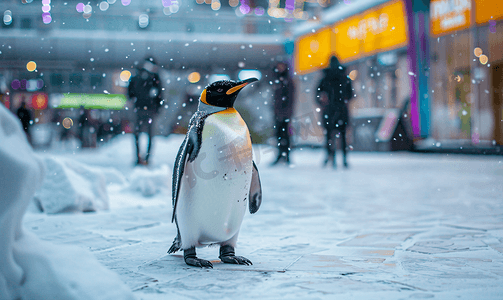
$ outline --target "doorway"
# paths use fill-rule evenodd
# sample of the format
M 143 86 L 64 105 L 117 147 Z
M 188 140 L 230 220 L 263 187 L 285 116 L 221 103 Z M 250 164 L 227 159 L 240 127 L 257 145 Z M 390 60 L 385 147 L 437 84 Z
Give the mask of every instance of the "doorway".
M 493 100 L 494 126 L 494 139 L 498 145 L 503 145 L 503 64 L 493 66 L 492 70 Z

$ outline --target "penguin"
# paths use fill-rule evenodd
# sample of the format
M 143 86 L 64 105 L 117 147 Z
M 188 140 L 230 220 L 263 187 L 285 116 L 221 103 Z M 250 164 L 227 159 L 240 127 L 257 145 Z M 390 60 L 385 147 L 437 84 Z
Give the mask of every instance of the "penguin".
M 224 263 L 251 265 L 251 261 L 244 257 L 235 255 L 235 249 L 241 224 L 247 207 L 251 214 L 257 213 L 262 201 L 262 190 L 258 169 L 252 158 L 252 145 L 248 127 L 233 105 L 240 91 L 246 86 L 259 79 L 250 78 L 242 81 L 223 80 L 212 83 L 205 87 L 200 96 L 197 110 L 190 120 L 187 134 L 178 151 L 173 170 L 172 197 L 173 214 L 171 222 L 175 222 L 177 229 L 177 235 L 168 251 L 169 255 L 183 249 L 185 263 L 191 266 L 213 268 L 212 262 L 196 257 L 196 247 L 203 247 L 209 245 L 220 245 L 220 260 Z

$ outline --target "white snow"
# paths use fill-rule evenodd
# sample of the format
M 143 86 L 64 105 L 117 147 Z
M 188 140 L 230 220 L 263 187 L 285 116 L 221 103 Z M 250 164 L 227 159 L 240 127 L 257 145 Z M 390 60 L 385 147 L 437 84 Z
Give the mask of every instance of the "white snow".
M 2 242 L 0 246 L 0 299 L 135 299 L 128 287 L 124 285 L 116 274 L 104 267 L 88 252 L 74 246 L 53 245 L 39 239 L 31 233 L 24 231 L 22 224 L 22 218 L 32 198 L 37 187 L 40 187 L 43 177 L 43 163 L 34 153 L 23 132 L 19 122 L 4 106 L 0 105 L 0 236 Z
M 106 188 L 107 180 L 106 173 L 110 182 L 118 183 L 123 182 L 122 175 L 115 172 L 100 172 L 95 168 L 91 168 L 74 160 L 55 157 L 44 157 L 45 175 L 42 186 L 35 192 L 35 200 L 43 212 L 50 213 L 73 212 L 88 212 L 108 209 L 109 205 L 109 201 Z
M 57 147 L 38 153 L 42 156 L 85 166 L 98 173 L 123 174 L 115 179 L 107 174 L 106 192 L 109 200 L 109 209 L 90 213 L 27 213 L 21 223 L 34 235 L 21 234 L 21 238 L 14 237 L 24 210 L 35 190 L 33 184 L 40 180 L 35 171 L 22 182 L 14 181 L 4 167 L 14 162 L 38 170 L 40 164 L 29 150 L 19 150 L 26 158 L 4 159 L 13 152 L 8 143 L 0 143 L 1 232 L 3 240 L 11 241 L 9 246 L 1 245 L 0 265 L 4 281 L 9 279 L 9 296 L 0 295 L 0 299 L 10 299 L 33 292 L 52 298 L 48 289 L 64 296 L 71 292 L 73 283 L 78 284 L 78 299 L 128 299 L 130 289 L 138 299 L 408 299 L 423 298 L 446 299 L 500 299 L 503 292 L 503 159 L 499 156 L 484 156 L 406 153 L 369 153 L 349 152 L 350 170 L 321 168 L 324 155 L 321 149 L 296 149 L 291 157 L 295 165 L 289 168 L 283 166 L 269 167 L 276 150 L 259 144 L 254 147 L 254 158 L 260 172 L 264 195 L 261 208 L 255 215 L 245 215 L 235 254 L 250 258 L 254 266 L 237 266 L 219 263 L 217 248 L 198 248 L 198 256 L 212 261 L 215 269 L 209 270 L 187 267 L 180 252 L 170 256 L 166 252 L 176 234 L 176 226 L 170 222 L 171 206 L 170 177 L 174 159 L 183 136 L 174 134 L 154 139 L 152 163 L 149 167 L 134 167 L 134 144 L 132 135 L 119 136 L 101 148 L 86 150 Z M 17 184 L 23 188 L 23 197 L 16 195 L 4 198 L 4 193 Z M 44 270 L 44 276 L 28 276 L 24 285 L 19 284 L 20 274 L 39 274 Z M 110 296 L 106 293 L 119 292 L 126 296 Z M 0 141 L 4 140 L 6 129 L 1 130 Z M 13 199 L 24 199 L 23 205 L 17 201 L 10 205 Z M 94 257 L 108 269 L 99 266 Z M 3 213 L 17 210 L 19 214 Z

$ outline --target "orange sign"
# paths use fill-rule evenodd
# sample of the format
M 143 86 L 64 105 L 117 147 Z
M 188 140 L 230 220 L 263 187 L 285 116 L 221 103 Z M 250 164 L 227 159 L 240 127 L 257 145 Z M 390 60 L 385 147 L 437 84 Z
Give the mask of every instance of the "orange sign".
M 483 24 L 493 20 L 495 21 L 503 18 L 503 1 L 499 0 L 475 0 L 476 24 Z
M 385 5 L 369 10 L 346 21 L 339 23 L 334 26 L 335 37 L 334 52 L 342 63 L 362 57 L 406 46 L 408 40 L 405 8 L 402 1 L 394 1 Z
M 296 71 L 301 74 L 311 72 L 321 68 L 325 68 L 329 62 L 330 56 L 336 55 L 341 63 L 343 63 L 374 54 L 406 46 L 408 41 L 405 7 L 402 1 L 396 0 L 368 10 L 360 14 L 347 18 L 343 21 L 327 27 L 314 34 L 310 34 L 302 37 L 296 41 Z
M 296 72 L 300 73 L 306 73 L 312 70 L 323 68 L 325 68 L 328 64 L 331 53 L 331 32 L 330 28 L 325 28 L 313 34 L 308 35 L 296 41 L 295 50 L 296 48 L 295 59 Z
M 471 0 L 431 0 L 430 5 L 430 21 L 431 33 L 436 36 L 449 33 L 453 31 L 466 29 L 470 27 L 471 21 L 471 15 L 472 9 L 471 4 Z

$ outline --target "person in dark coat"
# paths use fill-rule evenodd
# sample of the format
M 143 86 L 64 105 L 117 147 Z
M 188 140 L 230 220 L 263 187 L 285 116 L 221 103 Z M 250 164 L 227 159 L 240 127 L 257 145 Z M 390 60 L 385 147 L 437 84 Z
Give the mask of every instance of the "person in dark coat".
M 287 63 L 279 62 L 274 69 L 277 79 L 277 83 L 275 84 L 274 97 L 275 134 L 277 140 L 278 154 L 276 160 L 272 163 L 275 165 L 282 161 L 287 164 L 290 164 L 290 139 L 289 124 L 293 111 L 294 95 L 295 89 L 293 81 L 290 77 Z
M 27 108 L 27 106 L 24 100 L 23 100 L 21 105 L 18 109 L 17 111 L 17 115 L 20 120 L 22 124 L 22 126 L 27 136 L 29 142 L 30 141 L 31 143 L 30 123 L 32 121 L 32 117 L 30 112 Z
M 323 70 L 324 75 L 319 84 L 316 96 L 316 100 L 320 106 L 322 115 L 322 123 L 325 128 L 326 142 L 325 146 L 327 154 L 324 164 L 325 167 L 331 160 L 333 168 L 337 167 L 336 158 L 336 141 L 337 133 L 341 140 L 344 167 L 348 167 L 347 160 L 346 145 L 346 128 L 349 121 L 348 103 L 353 97 L 353 91 L 350 78 L 346 75 L 346 68 L 341 65 L 334 55 L 330 60 L 330 66 Z
M 145 59 L 144 63 L 135 76 L 131 78 L 128 89 L 128 96 L 134 103 L 134 110 L 137 117 L 135 126 L 133 130 L 135 138 L 136 152 L 137 159 L 136 164 L 148 165 L 151 152 L 153 133 L 153 125 L 156 117 L 162 104 L 162 88 L 159 75 L 158 74 L 158 68 L 153 58 L 150 57 Z M 148 145 L 145 158 L 142 158 L 140 150 L 139 139 L 140 132 L 146 132 L 148 135 Z

